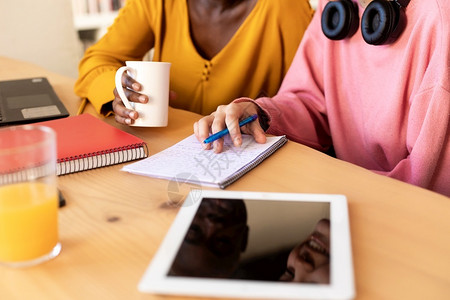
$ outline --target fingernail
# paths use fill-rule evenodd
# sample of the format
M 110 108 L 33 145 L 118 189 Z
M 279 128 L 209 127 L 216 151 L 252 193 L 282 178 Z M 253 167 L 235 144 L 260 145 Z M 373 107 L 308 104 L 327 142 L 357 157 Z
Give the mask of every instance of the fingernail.
M 141 103 L 147 102 L 146 101 L 146 97 L 144 95 L 140 95 L 142 96 L 138 96 L 140 97 L 138 98 Z
M 132 89 L 137 90 L 141 89 L 140 88 L 140 84 L 136 83 L 133 83 L 132 85 Z
M 131 125 L 131 119 L 127 119 L 129 118 L 125 119 L 125 123 L 129 125 L 130 123 Z
M 133 119 L 134 119 L 138 116 L 136 116 L 136 112 L 132 111 L 130 112 L 129 113 L 129 117 Z
M 236 137 L 234 140 L 234 145 L 238 147 L 241 145 L 241 138 L 240 137 Z

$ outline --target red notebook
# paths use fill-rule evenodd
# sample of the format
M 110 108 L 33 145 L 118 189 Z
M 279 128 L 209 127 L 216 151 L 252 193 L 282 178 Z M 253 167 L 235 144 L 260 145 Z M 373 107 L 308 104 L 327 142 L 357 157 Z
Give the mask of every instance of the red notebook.
M 139 138 L 108 124 L 101 120 L 89 114 L 76 115 L 65 118 L 42 122 L 37 124 L 50 127 L 56 131 L 57 139 L 57 175 L 63 175 L 121 163 L 138 159 L 144 158 L 148 156 L 148 149 L 146 143 Z

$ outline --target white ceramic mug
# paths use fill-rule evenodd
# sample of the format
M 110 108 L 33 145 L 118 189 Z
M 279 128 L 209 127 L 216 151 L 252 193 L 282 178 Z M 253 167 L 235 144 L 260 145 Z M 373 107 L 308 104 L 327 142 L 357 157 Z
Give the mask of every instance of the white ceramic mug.
M 126 61 L 126 65 L 118 69 L 116 73 L 115 80 L 116 89 L 124 104 L 128 109 L 132 109 L 138 112 L 139 116 L 132 126 L 153 127 L 162 127 L 167 126 L 168 122 L 169 91 L 170 71 L 171 64 L 167 62 L 140 61 Z M 134 79 L 141 84 L 142 88 L 139 93 L 147 95 L 149 99 L 148 103 L 138 103 L 129 101 L 126 96 L 122 84 L 122 76 L 125 71 Z

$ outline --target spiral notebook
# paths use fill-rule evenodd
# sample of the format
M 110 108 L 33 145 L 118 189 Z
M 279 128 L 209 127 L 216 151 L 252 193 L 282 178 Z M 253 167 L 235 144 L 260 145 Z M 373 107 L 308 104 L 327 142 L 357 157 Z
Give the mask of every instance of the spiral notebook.
M 65 118 L 37 123 L 37 124 L 47 126 L 55 130 L 57 137 L 57 175 L 63 175 L 118 164 L 147 157 L 148 155 L 148 149 L 146 143 L 139 138 L 108 124 L 101 120 L 89 114 L 76 115 Z
M 267 142 L 264 144 L 257 144 L 251 135 L 243 135 L 243 142 L 241 147 L 234 147 L 229 136 L 225 136 L 224 152 L 217 154 L 210 150 L 203 150 L 201 144 L 193 134 L 180 142 L 169 148 L 140 161 L 124 166 L 122 170 L 135 174 L 171 180 L 180 183 L 187 183 L 224 188 L 236 181 L 259 164 L 287 142 L 287 138 L 283 136 L 267 137 Z

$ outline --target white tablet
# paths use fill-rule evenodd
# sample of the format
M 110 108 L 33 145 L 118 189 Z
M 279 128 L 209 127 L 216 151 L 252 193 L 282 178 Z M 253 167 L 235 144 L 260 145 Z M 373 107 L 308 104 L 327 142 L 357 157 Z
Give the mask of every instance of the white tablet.
M 210 297 L 228 297 L 274 299 L 352 299 L 355 295 L 347 203 L 345 196 L 339 195 L 279 193 L 243 192 L 207 190 L 192 190 L 184 202 L 164 240 L 140 282 L 138 288 L 141 292 Z

